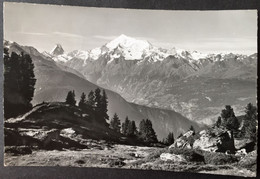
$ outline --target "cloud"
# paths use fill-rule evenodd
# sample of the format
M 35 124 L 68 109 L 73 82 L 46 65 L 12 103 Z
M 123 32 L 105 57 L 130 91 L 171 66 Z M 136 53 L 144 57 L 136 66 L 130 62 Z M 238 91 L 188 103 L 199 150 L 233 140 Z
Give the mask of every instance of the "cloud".
M 84 36 L 76 34 L 71 33 L 59 32 L 53 32 L 53 34 L 61 36 L 66 37 L 81 38 L 86 38 Z
M 98 35 L 94 35 L 96 36 L 92 36 L 95 38 L 105 40 L 112 40 L 116 38 L 118 36 L 106 36 Z
M 96 35 L 92 37 L 94 38 L 107 41 L 111 41 L 115 39 L 121 35 L 120 33 L 118 36 L 110 36 Z M 126 33 L 126 36 L 139 40 L 144 40 L 148 41 L 152 43 L 154 41 L 156 41 L 154 40 L 156 39 L 147 37 L 139 36 L 135 36 L 127 35 Z
M 32 32 L 17 32 L 18 34 L 29 35 L 43 36 L 48 35 L 46 33 L 42 33 Z
M 257 42 L 257 37 L 228 37 L 224 38 L 220 37 L 213 37 L 215 38 L 210 38 L 200 39 L 197 41 L 204 42 L 229 42 L 236 43 L 240 42 L 240 43 L 248 41 L 253 42 Z

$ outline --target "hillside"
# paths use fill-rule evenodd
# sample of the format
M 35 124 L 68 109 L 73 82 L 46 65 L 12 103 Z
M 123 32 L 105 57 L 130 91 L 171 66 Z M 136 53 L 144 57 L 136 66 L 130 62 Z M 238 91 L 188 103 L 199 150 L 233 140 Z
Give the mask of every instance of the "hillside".
M 30 55 L 34 63 L 35 67 L 34 71 L 37 81 L 36 81 L 34 98 L 32 102 L 35 105 L 39 103 L 46 102 L 60 101 L 61 102 L 65 101 L 67 93 L 71 90 L 75 90 L 77 102 L 78 101 L 82 92 L 88 94 L 91 90 L 95 90 L 98 86 L 90 82 L 83 78 L 76 72 L 72 70 L 68 67 L 66 69 L 62 66 L 57 64 L 51 59 L 45 56 L 40 53 L 33 47 L 21 46 L 15 42 L 13 43 L 6 41 L 4 45 L 9 48 L 10 53 L 13 51 L 19 53 L 24 52 Z M 169 132 L 174 132 L 175 137 L 181 132 L 185 131 L 192 125 L 197 129 L 200 127 L 197 124 L 188 120 L 180 114 L 172 111 L 160 109 L 145 107 L 134 104 L 128 102 L 118 94 L 109 90 L 106 90 L 108 97 L 109 102 L 108 105 L 108 113 L 110 117 L 116 112 L 119 116 L 122 123 L 126 116 L 128 116 L 130 120 L 135 120 L 138 126 L 140 120 L 148 118 L 155 124 L 159 123 L 165 125 L 154 125 L 155 130 L 159 139 L 161 139 L 166 136 Z M 146 110 L 139 110 L 144 109 Z
M 32 143 L 38 143 L 37 146 L 42 147 L 46 149 L 54 147 L 53 149 L 72 147 L 83 148 L 87 148 L 87 143 L 89 139 L 96 140 L 105 140 L 108 142 L 120 143 L 129 144 L 137 144 L 138 146 L 138 141 L 133 139 L 132 140 L 123 136 L 123 135 L 112 130 L 107 126 L 103 126 L 98 123 L 92 118 L 87 114 L 82 111 L 77 107 L 71 106 L 65 103 L 59 103 L 44 103 L 36 105 L 32 110 L 25 114 L 16 118 L 11 118 L 5 121 L 5 131 L 6 141 L 5 145 L 36 145 Z

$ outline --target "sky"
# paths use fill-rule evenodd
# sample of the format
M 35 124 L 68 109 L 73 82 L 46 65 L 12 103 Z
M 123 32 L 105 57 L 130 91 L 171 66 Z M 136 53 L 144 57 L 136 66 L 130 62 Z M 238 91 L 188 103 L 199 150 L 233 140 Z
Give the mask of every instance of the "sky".
M 61 44 L 65 51 L 79 50 L 90 50 L 103 45 L 123 34 L 137 39 L 146 40 L 155 46 L 166 48 L 180 48 L 188 50 L 195 50 L 204 53 L 229 53 L 252 54 L 257 52 L 257 10 L 205 11 L 184 11 L 162 10 L 144 10 L 83 7 L 18 3 L 4 2 L 4 39 L 17 42 L 22 45 L 26 45 L 33 46 L 41 52 L 46 51 L 50 52 L 57 43 Z

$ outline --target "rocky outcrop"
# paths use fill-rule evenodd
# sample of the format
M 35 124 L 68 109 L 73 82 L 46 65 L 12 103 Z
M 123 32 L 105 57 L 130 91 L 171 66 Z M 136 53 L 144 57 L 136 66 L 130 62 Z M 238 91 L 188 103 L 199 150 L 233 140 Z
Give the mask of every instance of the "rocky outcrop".
M 170 148 L 186 148 L 191 149 L 193 145 L 194 139 L 194 133 L 195 135 L 194 131 L 191 131 L 191 130 L 187 132 L 182 136 L 177 139 L 176 140 L 171 146 L 168 147 Z
M 235 150 L 234 140 L 232 132 L 221 128 L 210 128 L 212 129 L 204 130 L 199 133 L 200 137 L 196 140 L 195 141 L 193 145 L 193 148 L 197 148 L 205 151 L 216 152 L 220 152 L 235 153 L 236 148 Z
M 206 130 L 202 130 L 199 134 L 195 134 L 193 131 L 189 131 L 185 133 L 182 137 L 178 138 L 169 148 L 188 148 L 186 149 L 197 148 L 205 151 L 216 152 L 221 152 L 226 153 L 224 152 L 231 153 L 235 153 L 236 149 L 235 150 L 234 140 L 232 132 L 225 129 L 219 128 L 211 128 Z
M 113 142 L 123 144 L 143 145 L 138 139 L 128 138 L 121 140 L 125 136 L 111 129 L 106 125 L 101 125 L 88 115 L 84 114 L 86 113 L 75 106 L 71 106 L 65 103 L 57 102 L 49 103 L 45 102 L 37 105 L 32 110 L 25 114 L 16 118 L 8 119 L 5 122 L 5 146 L 28 146 L 34 149 L 35 148 L 50 150 L 76 149 L 95 148 L 101 149 L 103 150 L 110 147 L 109 143 Z M 105 144 L 101 144 L 88 141 L 91 139 L 97 141 L 105 141 Z
M 163 153 L 160 155 L 160 159 L 164 161 L 168 161 L 179 162 L 183 162 L 187 160 L 181 155 L 172 154 L 168 153 Z

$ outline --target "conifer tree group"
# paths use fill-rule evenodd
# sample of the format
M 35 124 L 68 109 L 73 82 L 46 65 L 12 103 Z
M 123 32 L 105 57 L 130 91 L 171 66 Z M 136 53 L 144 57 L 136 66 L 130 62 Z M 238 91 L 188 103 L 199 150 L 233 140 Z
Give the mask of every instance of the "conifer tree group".
M 166 138 L 164 139 L 163 139 L 162 143 L 166 145 L 169 145 L 173 144 L 175 140 L 174 141 L 174 136 L 173 132 L 170 132 Z
M 69 91 L 66 98 L 66 103 L 70 105 L 75 106 L 76 104 L 75 94 L 74 89 L 73 91 Z
M 222 110 L 221 115 L 221 120 L 222 118 L 221 122 L 223 126 L 230 130 L 235 131 L 239 128 L 239 122 L 236 116 L 235 115 L 235 114 L 232 107 L 230 105 L 226 105 L 225 107 L 226 108 Z
M 226 108 L 222 110 L 221 115 L 222 116 L 219 116 L 215 124 L 216 127 L 223 127 L 234 132 L 235 136 L 238 137 L 243 137 L 253 139 L 251 140 L 256 141 L 257 132 L 256 128 L 257 124 L 257 108 L 250 103 L 246 106 L 245 110 L 245 114 L 246 115 L 242 116 L 242 120 L 239 122 L 238 118 L 236 117 L 232 107 L 230 105 L 226 105 L 225 107 Z
M 153 143 L 158 142 L 156 134 L 152 126 L 152 122 L 148 119 L 144 120 L 144 119 L 140 122 L 139 129 L 139 137 L 145 142 L 149 143 Z
M 8 48 L 4 48 L 4 117 L 6 118 L 15 117 L 21 114 L 28 112 L 32 107 L 31 101 L 34 95 L 34 90 L 35 90 L 34 86 L 36 82 L 34 71 L 34 65 L 31 58 L 28 54 L 24 54 L 23 52 L 19 55 L 13 51 L 9 56 Z
M 115 113 L 110 123 L 110 128 L 114 130 L 119 133 L 120 133 L 121 123 L 117 114 Z
M 126 135 L 127 136 L 135 136 L 137 134 L 137 130 L 136 126 L 135 121 L 131 121 L 128 119 L 128 115 L 125 120 L 122 124 L 122 134 Z
M 91 116 L 91 117 L 95 119 L 95 121 L 101 124 L 107 124 L 106 120 L 110 119 L 109 118 L 107 113 L 108 101 L 107 96 L 105 90 L 102 91 L 102 95 L 101 92 L 101 91 L 98 87 L 94 92 L 91 90 L 88 95 L 88 99 L 85 94 L 84 91 L 81 95 L 80 100 L 78 104 L 78 107 L 82 110 L 89 113 Z M 72 106 L 76 106 L 75 92 L 74 91 L 69 91 L 66 98 L 66 103 Z
M 246 106 L 245 110 L 245 114 L 243 124 L 241 131 L 242 135 L 246 137 L 246 138 L 250 138 L 252 140 L 256 142 L 257 140 L 257 127 L 256 129 L 258 117 L 257 113 L 257 109 L 256 106 L 253 106 L 252 103 L 250 103 Z

